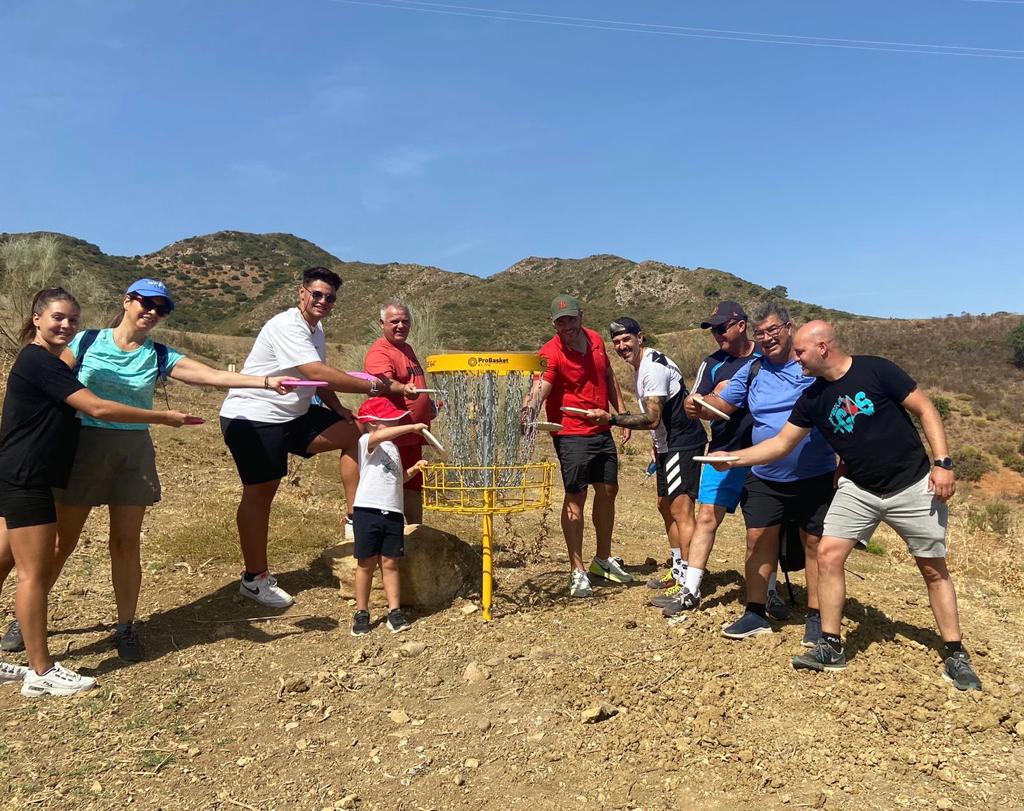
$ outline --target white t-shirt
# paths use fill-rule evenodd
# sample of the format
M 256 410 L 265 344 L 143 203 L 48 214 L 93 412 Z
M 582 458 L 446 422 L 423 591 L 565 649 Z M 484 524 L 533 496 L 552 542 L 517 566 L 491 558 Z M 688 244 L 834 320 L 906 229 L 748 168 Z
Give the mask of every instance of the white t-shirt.
M 243 374 L 259 376 L 280 376 L 303 377 L 296 367 L 303 364 L 326 360 L 325 338 L 322 323 L 311 329 L 297 308 L 292 308 L 273 317 L 263 326 L 241 370 Z M 306 414 L 316 390 L 312 388 L 301 388 L 282 396 L 272 390 L 231 388 L 223 404 L 219 415 L 230 419 L 242 417 L 255 422 L 276 423 L 286 422 Z
M 398 448 L 392 441 L 385 441 L 376 446 L 373 451 L 368 451 L 369 433 L 361 435 L 358 443 L 359 453 L 360 479 L 354 500 L 353 507 L 371 508 L 404 514 L 403 490 L 404 478 L 404 471 Z
M 645 397 L 664 397 L 667 404 L 681 389 L 681 374 L 675 363 L 662 354 L 650 348 L 645 348 L 635 379 L 636 394 L 642 411 Z M 662 420 L 652 433 L 656 451 L 661 454 L 668 451 L 668 431 L 669 415 L 663 408 Z

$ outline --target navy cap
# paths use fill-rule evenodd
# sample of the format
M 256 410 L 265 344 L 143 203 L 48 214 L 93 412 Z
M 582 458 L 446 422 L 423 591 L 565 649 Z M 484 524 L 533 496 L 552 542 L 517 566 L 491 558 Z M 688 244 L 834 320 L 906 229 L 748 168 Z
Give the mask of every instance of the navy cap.
M 716 306 L 711 315 L 701 323 L 700 328 L 705 329 L 720 326 L 734 320 L 749 320 L 741 305 L 733 301 L 722 301 Z

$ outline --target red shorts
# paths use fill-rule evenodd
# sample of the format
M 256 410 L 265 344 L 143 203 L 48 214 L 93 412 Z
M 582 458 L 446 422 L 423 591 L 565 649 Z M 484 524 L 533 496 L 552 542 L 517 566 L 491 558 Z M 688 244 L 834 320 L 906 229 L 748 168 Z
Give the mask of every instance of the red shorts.
M 404 471 L 408 469 L 422 458 L 422 445 L 403 445 L 398 448 Z M 423 481 L 421 472 L 418 472 L 413 478 L 403 484 L 403 488 L 408 490 L 421 491 Z

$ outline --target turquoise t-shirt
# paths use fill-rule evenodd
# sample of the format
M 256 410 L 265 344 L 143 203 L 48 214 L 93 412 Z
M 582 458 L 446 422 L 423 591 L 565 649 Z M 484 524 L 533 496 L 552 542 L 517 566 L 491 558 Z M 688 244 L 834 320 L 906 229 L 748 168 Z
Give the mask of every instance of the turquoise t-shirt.
M 117 346 L 112 337 L 112 329 L 101 329 L 95 340 L 88 349 L 78 375 L 79 380 L 93 393 L 101 398 L 144 409 L 153 409 L 153 399 L 158 373 L 157 354 L 152 340 L 148 338 L 140 348 L 132 351 L 124 351 Z M 101 421 L 80 412 L 80 418 L 83 426 L 128 430 L 147 430 L 149 425 L 140 423 L 122 423 Z M 167 357 L 168 374 L 184 355 L 168 346 Z M 85 331 L 78 333 L 68 346 L 77 359 L 78 349 Z

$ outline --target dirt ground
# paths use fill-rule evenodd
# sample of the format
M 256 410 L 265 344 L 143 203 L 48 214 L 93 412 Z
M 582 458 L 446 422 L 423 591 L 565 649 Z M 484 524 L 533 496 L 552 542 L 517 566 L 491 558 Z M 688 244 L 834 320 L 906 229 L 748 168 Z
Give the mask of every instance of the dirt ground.
M 803 609 L 769 636 L 738 643 L 721 638 L 720 626 L 740 610 L 743 545 L 741 520 L 729 518 L 713 553 L 702 611 L 671 627 L 649 606 L 643 580 L 667 554 L 651 482 L 643 483 L 641 449 L 624 456 L 615 550 L 641 578 L 639 585 L 600 587 L 592 600 L 570 600 L 557 511 L 497 523 L 500 551 L 494 622 L 481 622 L 475 592 L 441 612 L 416 616 L 412 631 L 394 637 L 381 625 L 359 640 L 348 635 L 350 611 L 318 553 L 336 540 L 340 499 L 334 460 L 321 457 L 295 466 L 280 496 L 272 528 L 272 558 L 281 583 L 299 602 L 280 614 L 240 598 L 233 510 L 239 487 L 214 423 L 219 396 L 172 388 L 171 399 L 212 420 L 193 432 L 155 429 L 166 498 L 146 520 L 141 630 L 149 658 L 139 665 L 122 665 L 107 642 L 113 617 L 102 516 L 95 517 L 53 595 L 51 647 L 67 665 L 99 677 L 100 688 L 81 698 L 27 701 L 12 684 L 0 688 L 0 808 L 318 809 L 579 808 L 1024 808 L 1024 633 L 1021 541 L 970 532 L 958 517 L 950 533 L 966 640 L 986 690 L 960 695 L 942 679 L 937 637 L 919 574 L 894 535 L 881 533 L 882 556 L 858 552 L 851 558 L 846 629 L 850 668 L 838 674 L 795 673 L 788 664 L 802 637 Z M 441 518 L 428 520 L 477 544 L 476 522 Z M 586 724 L 584 713 L 599 702 L 611 705 L 612 718 Z M 0 595 L 0 618 L 11 613 L 13 582 Z

